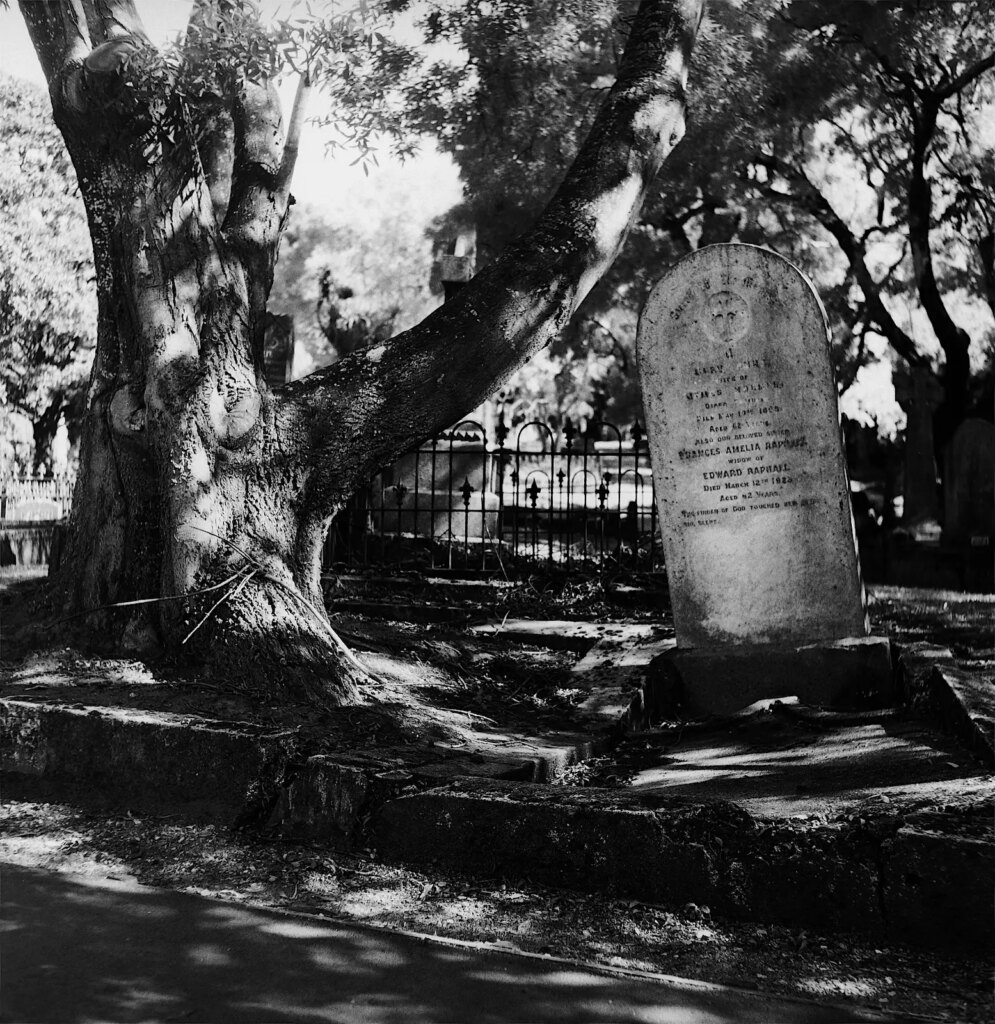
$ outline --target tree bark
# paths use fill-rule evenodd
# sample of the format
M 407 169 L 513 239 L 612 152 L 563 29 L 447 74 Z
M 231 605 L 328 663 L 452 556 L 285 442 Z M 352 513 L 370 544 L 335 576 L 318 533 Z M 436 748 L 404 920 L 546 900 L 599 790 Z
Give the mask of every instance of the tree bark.
M 387 343 L 375 345 L 299 382 L 271 391 L 261 372 L 263 321 L 279 239 L 285 223 L 300 114 L 296 107 L 285 139 L 272 85 L 243 80 L 225 96 L 206 95 L 202 109 L 171 104 L 168 83 L 150 97 L 131 86 L 132 70 L 156 62 L 131 0 L 22 0 L 21 7 L 50 85 L 54 113 L 76 168 L 93 238 L 98 294 L 98 340 L 81 451 L 80 475 L 58 578 L 66 609 L 133 650 L 187 654 L 229 685 L 265 686 L 272 695 L 329 704 L 361 700 L 369 678 L 332 630 L 324 610 L 320 581 L 320 553 L 329 522 L 358 484 L 403 452 L 466 414 L 555 335 L 613 260 L 662 161 L 681 137 L 688 61 L 701 16 L 702 0 L 644 0 L 632 29 L 618 80 L 573 167 L 536 227 L 424 323 Z

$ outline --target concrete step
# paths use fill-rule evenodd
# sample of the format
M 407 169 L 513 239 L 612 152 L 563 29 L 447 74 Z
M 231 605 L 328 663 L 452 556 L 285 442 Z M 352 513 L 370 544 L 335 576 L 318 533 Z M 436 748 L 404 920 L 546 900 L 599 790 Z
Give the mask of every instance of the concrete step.
M 572 681 L 587 690 L 585 731 L 524 734 L 496 723 L 473 736 L 473 744 L 362 745 L 316 753 L 306 733 L 176 714 L 69 703 L 43 695 L 0 699 L 0 762 L 8 795 L 22 791 L 75 802 L 97 801 L 124 810 L 155 806 L 354 850 L 373 846 L 386 859 L 468 873 L 511 876 L 679 906 L 692 902 L 724 915 L 819 930 L 840 929 L 939 947 L 993 945 L 989 882 L 995 870 L 991 807 L 995 786 L 985 762 L 972 760 L 972 736 L 983 726 L 990 690 L 979 672 L 954 680 L 950 651 L 909 649 L 898 652 L 898 674 L 913 706 L 928 714 L 939 692 L 963 712 L 947 716 L 954 740 L 942 736 L 937 719 L 916 724 L 900 713 L 806 713 L 793 736 L 779 736 L 723 722 L 685 725 L 685 740 L 663 737 L 659 760 L 626 789 L 545 785 L 579 759 L 605 753 L 627 729 L 646 728 L 641 704 L 646 666 L 672 639 L 662 626 L 502 621 L 479 629 L 478 635 L 503 644 L 512 635 L 542 643 L 570 643 L 586 653 L 573 668 Z M 860 762 L 857 780 L 844 788 L 835 773 L 849 761 Z M 52 694 L 64 691 L 66 682 L 54 679 Z M 823 769 L 812 753 L 826 753 Z

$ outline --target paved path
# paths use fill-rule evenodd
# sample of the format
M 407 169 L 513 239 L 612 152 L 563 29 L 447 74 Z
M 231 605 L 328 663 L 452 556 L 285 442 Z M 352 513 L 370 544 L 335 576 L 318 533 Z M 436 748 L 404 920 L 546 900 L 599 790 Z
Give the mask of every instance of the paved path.
M 694 982 L 601 972 L 551 960 L 449 945 L 394 933 L 232 905 L 126 882 L 77 877 L 6 865 L 2 869 L 0 1020 L 7 1022 L 263 1022 L 423 1023 L 428 1022 L 666 1022 L 724 1024 L 882 1020 L 881 1015 L 853 1013 Z

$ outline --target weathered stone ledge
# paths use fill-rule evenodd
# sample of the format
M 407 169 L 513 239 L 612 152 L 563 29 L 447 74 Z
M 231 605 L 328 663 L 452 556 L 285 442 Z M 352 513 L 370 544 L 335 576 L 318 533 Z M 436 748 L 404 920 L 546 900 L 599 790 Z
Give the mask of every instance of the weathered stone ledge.
M 991 676 L 958 668 L 949 649 L 928 643 L 902 645 L 896 652 L 896 678 L 900 696 L 907 703 L 938 722 L 950 734 L 954 736 L 989 768 L 995 769 L 995 680 Z
M 995 874 L 995 849 L 989 836 L 990 808 L 975 806 L 925 816 L 896 808 L 827 821 L 763 820 L 730 802 L 672 797 L 632 791 L 545 786 L 519 780 L 535 778 L 536 766 L 527 760 L 466 757 L 410 747 L 309 756 L 295 733 L 185 719 L 176 715 L 45 704 L 10 699 L 0 701 L 0 764 L 9 779 L 39 787 L 47 798 L 96 802 L 124 809 L 168 806 L 234 824 L 249 824 L 338 848 L 374 847 L 384 859 L 466 873 L 522 878 L 585 891 L 599 891 L 676 906 L 707 905 L 717 914 L 821 930 L 844 930 L 942 948 L 995 941 L 990 911 L 990 880 Z
M 381 805 L 370 824 L 373 844 L 384 857 L 458 871 L 528 879 L 575 889 L 600 891 L 675 906 L 691 902 L 726 916 L 821 930 L 842 930 L 940 948 L 994 943 L 990 891 L 995 868 L 995 847 L 989 839 L 927 831 L 906 824 L 900 811 L 857 820 L 820 823 L 756 820 L 735 804 L 643 796 L 630 792 L 518 786 L 507 783 L 464 780 L 439 789 L 404 795 Z M 987 808 L 971 809 L 979 818 L 990 814 Z

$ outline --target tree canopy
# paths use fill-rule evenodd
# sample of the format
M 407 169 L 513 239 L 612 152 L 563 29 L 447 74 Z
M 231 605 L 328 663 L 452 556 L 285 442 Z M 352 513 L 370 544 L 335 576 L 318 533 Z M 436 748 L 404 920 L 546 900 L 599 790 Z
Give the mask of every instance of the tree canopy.
M 647 290 L 666 264 L 696 246 L 732 239 L 769 245 L 789 256 L 815 279 L 833 321 L 837 364 L 844 387 L 852 380 L 874 338 L 887 340 L 895 359 L 940 373 L 947 395 L 937 423 L 944 440 L 969 406 L 969 380 L 991 362 L 992 326 L 995 83 L 992 41 L 983 3 L 909 2 L 839 3 L 729 0 L 711 3 L 690 80 L 697 101 L 689 113 L 687 134 L 649 198 L 625 253 L 580 314 L 584 339 L 564 338 L 563 350 L 590 351 L 605 342 L 604 311 L 627 308 L 633 322 Z M 468 201 L 482 228 L 481 251 L 496 253 L 544 201 L 558 170 L 569 161 L 613 73 L 618 51 L 612 5 L 595 0 L 551 5 L 496 0 L 434 10 L 423 22 L 428 37 L 461 42 L 466 67 L 442 66 L 407 94 L 411 103 L 458 161 L 467 182 Z M 632 330 L 616 324 L 611 334 L 628 344 Z

